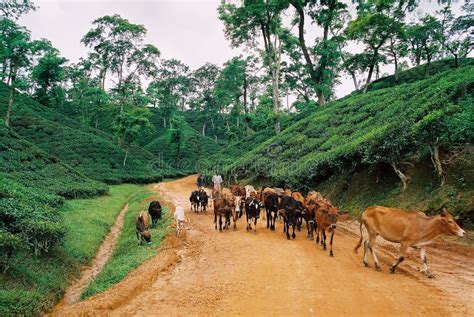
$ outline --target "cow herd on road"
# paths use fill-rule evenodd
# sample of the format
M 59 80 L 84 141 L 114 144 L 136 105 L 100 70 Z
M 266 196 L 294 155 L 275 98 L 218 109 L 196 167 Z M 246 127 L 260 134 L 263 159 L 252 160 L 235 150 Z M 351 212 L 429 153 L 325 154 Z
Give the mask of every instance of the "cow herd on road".
M 190 197 L 191 209 L 196 213 L 206 213 L 210 202 L 213 206 L 215 229 L 224 230 L 229 228 L 232 222 L 235 230 L 237 222 L 243 215 L 245 210 L 246 222 L 246 230 L 256 232 L 256 225 L 258 220 L 262 215 L 267 224 L 266 228 L 274 231 L 276 220 L 280 219 L 283 223 L 283 231 L 288 239 L 296 237 L 295 230 L 301 231 L 303 220 L 307 230 L 307 238 L 312 240 L 316 234 L 315 242 L 321 245 L 323 250 L 327 250 L 327 236 L 329 240 L 329 256 L 334 256 L 333 245 L 335 231 L 337 226 L 338 216 L 343 212 L 334 207 L 332 203 L 319 192 L 310 191 L 305 198 L 300 192 L 293 192 L 287 189 L 265 187 L 257 190 L 251 185 L 242 186 L 234 185 L 230 189 L 214 190 L 211 195 L 202 187 L 192 192 Z M 378 235 L 388 241 L 400 244 L 400 254 L 390 266 L 389 272 L 394 274 L 396 268 L 405 258 L 409 248 L 419 249 L 422 271 L 428 277 L 435 277 L 428 268 L 425 246 L 429 244 L 437 237 L 441 235 L 464 236 L 465 232 L 458 225 L 452 216 L 444 210 L 440 215 L 428 216 L 422 212 L 409 212 L 399 209 L 380 206 L 370 206 L 362 214 L 360 221 L 360 240 L 354 249 L 355 254 L 363 243 L 364 251 L 363 260 L 364 266 L 369 267 L 368 258 L 370 252 L 376 269 L 380 271 L 380 264 L 376 254 L 375 243 Z M 366 227 L 369 237 L 364 241 L 362 228 Z
M 257 221 L 261 218 L 266 221 L 267 229 L 275 231 L 277 218 L 283 223 L 282 227 L 287 239 L 296 238 L 296 231 L 301 231 L 304 221 L 307 231 L 306 237 L 321 245 L 323 250 L 327 250 L 327 238 L 329 238 L 329 256 L 334 256 L 333 245 L 335 232 L 337 227 L 338 216 L 343 212 L 334 207 L 330 200 L 324 197 L 319 192 L 311 191 L 305 197 L 299 192 L 293 192 L 287 189 L 265 187 L 257 190 L 251 185 L 241 186 L 235 185 L 230 188 L 209 192 L 204 187 L 200 187 L 191 193 L 189 200 L 191 204 L 191 210 L 196 213 L 207 213 L 207 208 L 212 206 L 214 213 L 214 221 L 215 229 L 221 231 L 228 229 L 232 225 L 235 231 L 237 227 L 237 222 L 245 213 L 246 231 L 253 231 L 256 235 Z M 440 215 L 428 216 L 422 212 L 412 211 L 408 212 L 400 209 L 380 206 L 370 206 L 362 214 L 360 220 L 360 240 L 354 249 L 355 253 L 363 245 L 364 251 L 363 260 L 364 266 L 369 267 L 368 256 L 370 252 L 377 272 L 381 270 L 375 247 L 376 238 L 380 236 L 388 241 L 400 244 L 400 253 L 396 259 L 391 265 L 389 271 L 394 274 L 396 268 L 405 258 L 410 247 L 419 250 L 423 273 L 430 277 L 435 276 L 429 269 L 427 261 L 425 246 L 429 244 L 439 235 L 464 236 L 465 231 L 460 228 L 452 216 L 444 210 Z M 137 237 L 140 245 L 143 239 L 150 244 L 151 240 L 149 215 L 151 219 L 151 226 L 155 227 L 160 219 L 162 211 L 160 203 L 155 200 L 150 203 L 147 214 L 144 210 L 137 216 L 136 227 Z M 364 242 L 363 233 L 363 226 L 367 229 L 368 237 Z

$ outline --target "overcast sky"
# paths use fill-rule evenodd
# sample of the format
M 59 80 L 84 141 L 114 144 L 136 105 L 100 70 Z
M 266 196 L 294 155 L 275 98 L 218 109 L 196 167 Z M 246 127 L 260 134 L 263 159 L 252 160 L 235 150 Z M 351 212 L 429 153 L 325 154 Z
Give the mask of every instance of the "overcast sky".
M 92 21 L 100 16 L 118 14 L 134 23 L 143 24 L 148 30 L 146 41 L 156 46 L 160 49 L 163 58 L 176 58 L 195 69 L 209 61 L 220 65 L 232 57 L 241 54 L 240 50 L 232 49 L 224 36 L 222 22 L 218 19 L 217 10 L 220 0 L 177 0 L 171 1 L 153 0 L 36 0 L 33 2 L 38 5 L 39 9 L 20 18 L 19 23 L 27 27 L 32 33 L 33 39 L 44 38 L 51 40 L 54 46 L 59 49 L 62 55 L 73 62 L 87 55 L 87 49 L 80 43 L 80 39 L 91 29 Z M 342 83 L 336 88 L 337 96 L 341 97 L 353 90 L 352 80 L 342 77 Z M 437 0 L 422 2 L 420 11 L 432 11 L 436 6 Z

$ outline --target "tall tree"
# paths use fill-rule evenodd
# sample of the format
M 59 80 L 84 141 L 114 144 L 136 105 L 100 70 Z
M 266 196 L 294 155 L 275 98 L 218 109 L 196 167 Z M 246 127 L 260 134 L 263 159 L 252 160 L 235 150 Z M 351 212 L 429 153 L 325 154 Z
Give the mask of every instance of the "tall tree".
M 163 125 L 165 129 L 176 110 L 185 110 L 190 95 L 192 82 L 190 74 L 189 67 L 180 61 L 175 59 L 170 59 L 168 60 L 162 60 L 159 65 L 153 80 L 149 85 L 147 89 L 147 94 L 153 104 L 161 109 L 163 114 Z
M 440 21 L 434 16 L 427 15 L 421 19 L 420 23 L 412 25 L 408 28 L 408 34 L 411 45 L 412 59 L 414 59 L 418 66 L 421 60 L 426 61 L 425 70 L 425 77 L 429 77 L 429 72 L 432 60 L 441 53 L 441 40 L 442 34 Z
M 455 67 L 459 66 L 459 59 L 467 56 L 474 48 L 473 40 L 474 28 L 474 4 L 467 2 L 462 6 L 463 14 L 457 17 L 455 17 L 451 10 L 450 1 L 440 10 L 441 20 L 441 33 L 440 38 L 442 47 L 448 55 L 454 56 Z
M 275 121 L 275 132 L 280 133 L 280 94 L 279 90 L 280 78 L 280 71 L 282 58 L 281 45 L 282 20 L 281 15 L 286 6 L 284 2 L 277 0 L 259 0 L 251 1 L 247 0 L 242 2 L 240 6 L 234 4 L 229 2 L 222 2 L 218 10 L 220 19 L 224 22 L 226 38 L 230 40 L 233 47 L 245 46 L 255 48 L 263 45 L 263 61 L 267 68 L 271 76 L 272 81 L 271 85 L 272 89 L 273 110 Z M 264 43 L 259 42 L 262 38 Z
M 154 46 L 150 44 L 142 44 L 146 34 L 146 28 L 142 25 L 134 24 L 123 18 L 118 15 L 106 16 L 96 19 L 93 23 L 94 27 L 80 40 L 88 47 L 92 48 L 93 52 L 90 55 L 90 59 L 93 60 L 99 72 L 100 86 L 103 90 L 105 86 L 106 77 L 109 72 L 114 75 L 115 83 L 114 89 L 118 94 L 119 98 L 120 112 L 124 111 L 126 92 L 124 83 L 138 82 L 141 76 L 151 77 L 156 71 L 155 65 L 160 54 L 159 50 Z
M 10 88 L 7 108 L 5 116 L 5 125 L 8 126 L 10 125 L 12 111 L 16 89 L 21 88 L 22 82 L 19 78 L 19 72 L 30 65 L 31 61 L 33 44 L 30 39 L 30 32 L 25 28 L 20 26 L 13 21 L 3 17 L 0 21 L 0 58 L 2 62 L 2 78 Z
M 149 109 L 143 108 L 134 108 L 130 110 L 122 112 L 116 118 L 113 127 L 114 132 L 117 137 L 122 140 L 121 145 L 124 148 L 125 154 L 123 161 L 123 165 L 125 167 L 128 156 L 130 149 L 130 144 L 138 142 L 138 136 L 143 132 L 152 129 L 152 125 L 150 122 L 151 113 Z
M 9 19 L 16 20 L 22 15 L 26 14 L 30 11 L 35 11 L 37 8 L 33 2 L 29 0 L 2 0 L 0 3 L 0 18 L 4 17 Z
M 52 105 L 52 103 L 60 104 L 64 97 L 64 92 L 61 86 L 60 86 L 65 78 L 65 69 L 64 65 L 67 60 L 63 57 L 59 56 L 59 51 L 53 47 L 49 41 L 45 40 L 36 41 L 35 49 L 36 53 L 42 55 L 32 69 L 31 76 L 37 86 L 35 93 L 35 96 L 41 104 Z
M 298 26 L 298 45 L 302 52 L 308 73 L 317 95 L 319 104 L 324 105 L 328 99 L 331 86 L 335 77 L 336 68 L 340 60 L 339 44 L 343 39 L 336 30 L 341 28 L 347 12 L 347 5 L 340 1 L 336 0 L 292 0 L 288 1 L 296 12 L 296 18 L 294 21 Z M 309 48 L 305 37 L 305 23 L 306 15 L 310 17 L 312 23 L 318 25 L 321 29 L 322 33 L 322 37 L 318 38 L 314 46 Z

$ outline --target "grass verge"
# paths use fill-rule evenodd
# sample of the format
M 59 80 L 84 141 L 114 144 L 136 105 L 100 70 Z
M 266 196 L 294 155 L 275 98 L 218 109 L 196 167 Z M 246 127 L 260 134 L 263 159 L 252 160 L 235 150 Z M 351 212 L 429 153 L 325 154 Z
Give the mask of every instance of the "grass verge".
M 126 275 L 145 261 L 157 254 L 157 247 L 170 231 L 170 226 L 172 219 L 169 211 L 165 206 L 162 219 L 158 224 L 157 228 L 151 229 L 152 239 L 152 244 L 138 246 L 135 231 L 135 225 L 136 217 L 139 211 L 144 210 L 148 207 L 149 197 L 155 195 L 148 191 L 142 191 L 133 197 L 129 202 L 129 209 L 125 217 L 124 228 L 118 240 L 113 254 L 102 271 L 88 286 L 81 295 L 81 300 L 105 291 L 118 282 L 125 278 Z
M 79 276 L 81 266 L 91 261 L 122 207 L 131 197 L 147 190 L 141 185 L 125 185 L 110 186 L 109 195 L 90 199 L 67 200 L 61 210 L 67 231 L 63 244 L 44 256 L 35 256 L 22 252 L 18 253 L 12 260 L 11 268 L 4 274 L 0 274 L 0 316 L 11 316 L 16 315 L 35 316 L 51 309 L 62 296 L 71 278 Z

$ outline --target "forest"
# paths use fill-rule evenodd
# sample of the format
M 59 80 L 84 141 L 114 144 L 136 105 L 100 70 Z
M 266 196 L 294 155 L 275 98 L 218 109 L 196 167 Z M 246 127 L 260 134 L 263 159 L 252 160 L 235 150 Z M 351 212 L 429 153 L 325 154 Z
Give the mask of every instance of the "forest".
M 222 1 L 217 11 L 228 44 L 245 52 L 220 65 L 209 62 L 193 70 L 183 60 L 162 58 L 160 48 L 146 41 L 147 27 L 117 14 L 98 16 L 79 40 L 89 53 L 76 61 L 70 61 L 47 39 L 34 39 L 29 30 L 18 22 L 21 16 L 39 9 L 33 1 L 5 0 L 0 6 L 0 270 L 7 273 L 22 256 L 74 258 L 60 250 L 69 232 L 61 212 L 66 201 L 113 194 L 110 186 L 120 184 L 147 184 L 200 172 L 209 177 L 219 171 L 229 185 L 244 180 L 255 184 L 293 188 L 306 192 L 317 188 L 346 210 L 357 216 L 367 204 L 392 204 L 434 212 L 446 207 L 467 226 L 474 225 L 474 148 L 474 61 L 473 57 L 474 3 L 463 1 L 454 12 L 452 1 L 435 1 L 436 10 L 431 14 L 416 14 L 421 1 L 365 0 L 350 1 L 328 0 L 284 0 Z M 35 304 L 32 310 L 19 300 L 25 293 L 2 293 L 0 313 L 37 314 L 49 308 L 67 284 L 64 280 L 61 285 L 45 285 L 41 293 L 54 294 L 46 306 Z M 336 89 L 344 77 L 353 82 L 353 92 L 337 99 Z M 32 277 L 24 268 L 22 284 L 27 285 Z

